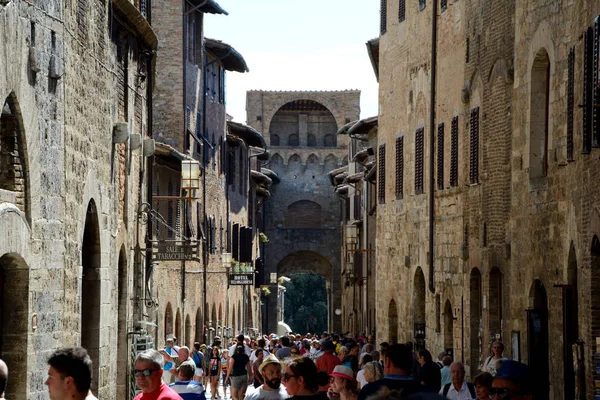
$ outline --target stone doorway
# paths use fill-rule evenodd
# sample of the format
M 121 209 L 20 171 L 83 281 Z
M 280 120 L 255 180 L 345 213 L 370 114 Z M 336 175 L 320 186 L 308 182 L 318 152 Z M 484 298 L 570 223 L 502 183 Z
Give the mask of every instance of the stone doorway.
M 127 329 L 127 313 L 128 295 L 127 262 L 125 246 L 123 246 L 119 252 L 118 267 L 118 281 L 117 285 L 118 289 L 117 296 L 117 348 L 120 355 L 129 355 Z M 127 399 L 127 378 L 129 374 L 125 373 L 128 370 L 128 362 L 129 357 L 125 356 L 117 356 L 117 370 L 124 372 L 117 374 L 117 398 L 123 399 Z
M 388 315 L 389 325 L 389 344 L 398 344 L 398 314 L 396 302 L 392 299 L 389 305 Z
M 470 278 L 470 354 L 471 376 L 475 376 L 479 370 L 479 366 L 482 361 L 480 358 L 482 353 L 481 348 L 481 336 L 482 326 L 481 322 L 482 318 L 482 278 L 479 269 L 473 268 Z
M 549 398 L 549 353 L 548 330 L 548 302 L 545 288 L 540 280 L 535 280 L 531 287 L 529 295 L 529 302 L 530 308 L 527 312 L 528 328 L 528 361 L 533 381 L 536 382 L 537 391 L 534 395 L 535 400 L 540 399 L 544 400 Z
M 426 336 L 426 316 L 425 312 L 426 296 L 426 288 L 424 275 L 422 270 L 419 266 L 415 273 L 413 288 L 413 320 L 414 330 L 415 350 L 425 349 L 426 343 L 425 344 Z

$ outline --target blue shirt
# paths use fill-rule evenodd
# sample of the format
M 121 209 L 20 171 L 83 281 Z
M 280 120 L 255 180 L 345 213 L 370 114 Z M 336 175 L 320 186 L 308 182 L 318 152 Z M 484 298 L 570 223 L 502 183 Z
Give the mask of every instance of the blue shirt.
M 184 382 L 178 381 L 169 385 L 170 388 L 180 395 L 183 400 L 206 400 L 203 384 L 195 381 Z

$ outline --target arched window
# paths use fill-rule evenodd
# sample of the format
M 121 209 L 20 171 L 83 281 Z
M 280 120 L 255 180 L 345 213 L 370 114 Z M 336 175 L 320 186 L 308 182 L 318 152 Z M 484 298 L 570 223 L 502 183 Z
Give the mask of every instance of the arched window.
M 291 146 L 299 146 L 299 136 L 296 134 L 291 134 L 288 139 L 288 145 Z
M 309 200 L 300 200 L 288 206 L 286 214 L 286 227 L 291 228 L 321 228 L 322 208 L 319 204 Z
M 388 316 L 389 342 L 391 344 L 398 344 L 398 316 L 397 307 L 395 301 L 392 299 L 389 304 Z
M 334 135 L 330 134 L 324 136 L 324 146 L 327 147 L 335 147 L 336 145 L 336 139 Z
M 550 64 L 548 55 L 545 49 L 541 49 L 537 54 L 534 61 L 531 72 L 530 112 L 529 169 L 529 174 L 531 179 L 543 177 L 547 175 L 548 161 L 548 134 L 549 126 L 548 122 L 549 114 L 550 72 Z
M 276 153 L 272 155 L 269 161 L 269 168 L 277 167 L 278 166 L 282 166 L 284 163 L 283 158 L 278 154 Z
M 316 147 L 317 145 L 316 137 L 312 134 L 308 134 L 307 139 L 307 146 L 310 147 Z
M 270 145 L 273 146 L 279 146 L 280 144 L 280 139 L 279 135 L 275 134 L 271 134 L 270 137 Z

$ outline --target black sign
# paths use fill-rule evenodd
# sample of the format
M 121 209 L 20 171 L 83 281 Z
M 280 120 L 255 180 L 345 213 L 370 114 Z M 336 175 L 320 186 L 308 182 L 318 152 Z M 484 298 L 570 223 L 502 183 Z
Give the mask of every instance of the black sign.
M 194 257 L 193 250 L 193 246 L 171 245 L 162 245 L 157 248 L 157 252 L 154 253 L 154 259 L 159 261 L 184 260 L 192 260 Z
M 254 283 L 254 273 L 245 273 L 241 274 L 230 274 L 229 277 L 229 281 L 230 285 L 253 285 Z

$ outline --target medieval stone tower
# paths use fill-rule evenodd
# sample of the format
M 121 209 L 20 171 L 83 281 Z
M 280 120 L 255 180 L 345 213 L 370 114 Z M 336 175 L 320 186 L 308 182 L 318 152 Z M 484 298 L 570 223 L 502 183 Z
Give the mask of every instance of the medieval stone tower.
M 265 284 L 270 283 L 270 273 L 276 273 L 280 276 L 295 273 L 314 273 L 322 276 L 326 279 L 329 307 L 328 327 L 338 332 L 341 327 L 341 319 L 332 312 L 341 306 L 341 281 L 335 278 L 340 276 L 340 201 L 333 192 L 327 172 L 347 163 L 347 149 L 348 143 L 346 135 L 337 135 L 337 130 L 346 124 L 359 118 L 360 110 L 360 90 L 323 92 L 249 91 L 247 95 L 247 123 L 262 133 L 269 145 L 270 159 L 263 167 L 275 171 L 281 179 L 280 183 L 271 187 L 272 199 L 264 205 L 265 225 L 263 229 L 270 240 L 265 251 Z M 267 298 L 263 312 L 269 332 L 276 332 L 278 319 L 277 288 L 271 288 L 272 294 Z

